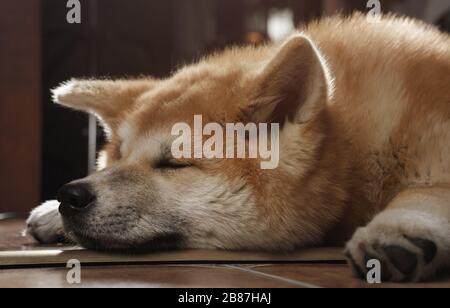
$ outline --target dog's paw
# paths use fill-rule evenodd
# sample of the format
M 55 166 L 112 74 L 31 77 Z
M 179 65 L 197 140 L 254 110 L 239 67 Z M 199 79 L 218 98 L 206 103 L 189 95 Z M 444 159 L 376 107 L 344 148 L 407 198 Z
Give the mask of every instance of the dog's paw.
M 27 225 L 26 234 L 33 237 L 39 242 L 43 244 L 53 244 L 67 241 L 65 236 L 62 219 L 58 210 L 59 206 L 59 202 L 55 201 L 49 201 L 34 209 L 31 213 L 27 221 Z
M 373 259 L 380 261 L 382 282 L 395 281 L 420 281 L 430 278 L 450 265 L 450 225 L 447 219 L 422 212 L 408 210 L 397 209 L 384 211 L 374 219 L 367 227 L 358 229 L 351 241 L 347 244 L 346 255 L 349 262 L 355 273 L 364 279 L 368 273 L 367 262 Z

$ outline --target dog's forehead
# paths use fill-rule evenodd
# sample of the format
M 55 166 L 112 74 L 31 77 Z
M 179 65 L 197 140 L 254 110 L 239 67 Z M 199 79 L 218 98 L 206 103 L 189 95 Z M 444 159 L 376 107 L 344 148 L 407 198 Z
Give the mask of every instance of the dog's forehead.
M 204 123 L 223 123 L 234 122 L 239 110 L 238 106 L 245 100 L 245 94 L 242 90 L 241 74 L 233 70 L 212 71 L 207 67 L 193 67 L 183 70 L 171 78 L 160 82 L 157 86 L 139 97 L 136 103 L 136 107 L 126 117 L 118 130 L 118 136 L 121 141 L 121 153 L 143 153 L 147 156 L 157 156 L 169 148 L 176 137 L 171 135 L 172 128 L 179 123 L 185 123 L 194 128 L 194 116 L 201 115 Z
M 169 126 L 161 127 L 159 129 L 149 130 L 145 132 L 138 132 L 138 127 L 132 121 L 127 121 L 121 125 L 118 131 L 118 135 L 121 140 L 120 151 L 123 157 L 132 155 L 131 159 L 138 159 L 139 157 L 156 158 L 167 155 L 170 151 L 174 137 L 170 135 L 171 130 Z
M 139 134 L 146 134 L 152 131 L 165 129 L 172 126 L 177 123 L 186 123 L 191 124 L 195 115 L 201 115 L 205 122 L 217 122 L 232 121 L 240 110 L 239 108 L 246 99 L 245 91 L 242 91 L 242 86 L 235 80 L 224 79 L 224 77 L 210 76 L 210 78 L 205 77 L 196 79 L 190 78 L 175 78 L 164 82 L 159 86 L 143 95 L 138 99 L 137 106 L 129 116 L 126 121 L 133 124 L 135 127 L 134 133 Z

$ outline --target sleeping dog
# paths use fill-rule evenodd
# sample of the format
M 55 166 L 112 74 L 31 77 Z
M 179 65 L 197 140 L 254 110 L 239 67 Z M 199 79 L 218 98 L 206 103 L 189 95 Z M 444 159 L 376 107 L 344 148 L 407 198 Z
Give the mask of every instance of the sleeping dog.
M 208 249 L 274 251 L 289 251 L 307 246 L 346 245 L 346 255 L 355 272 L 364 274 L 368 259 L 377 259 L 382 263 L 384 280 L 398 281 L 427 279 L 450 266 L 450 36 L 415 20 L 386 16 L 375 23 L 358 14 L 347 18 L 333 17 L 309 24 L 281 44 L 230 48 L 182 68 L 168 79 L 143 78 L 134 80 L 70 80 L 53 91 L 55 103 L 96 115 L 105 129 L 109 142 L 99 155 L 98 173 L 65 185 L 58 193 L 58 201 L 50 201 L 35 209 L 28 220 L 28 233 L 43 243 L 53 243 L 65 237 L 87 248 L 106 250 L 201 248 Z M 234 159 L 225 156 L 209 158 L 192 155 L 174 156 L 174 124 L 185 123 L 193 127 L 195 115 L 201 115 L 205 123 L 279 124 L 277 143 L 279 154 L 277 168 L 261 169 L 262 157 Z M 244 141 L 245 149 L 249 148 L 250 138 L 241 134 L 231 142 Z M 208 138 L 195 130 L 194 137 L 204 141 Z

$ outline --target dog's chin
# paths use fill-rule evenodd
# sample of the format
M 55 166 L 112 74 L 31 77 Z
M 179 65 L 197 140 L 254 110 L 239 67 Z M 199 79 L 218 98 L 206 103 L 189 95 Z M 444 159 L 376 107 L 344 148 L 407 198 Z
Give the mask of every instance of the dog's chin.
M 112 232 L 110 236 L 101 236 L 97 234 L 88 232 L 79 229 L 70 224 L 65 223 L 65 230 L 69 237 L 84 248 L 91 250 L 108 252 L 125 253 L 141 253 L 168 250 L 175 250 L 184 248 L 183 242 L 184 244 L 183 236 L 179 233 L 175 232 L 171 232 L 156 234 L 146 239 L 142 238 L 139 239 L 127 238 L 126 234 L 121 234 L 119 238 Z

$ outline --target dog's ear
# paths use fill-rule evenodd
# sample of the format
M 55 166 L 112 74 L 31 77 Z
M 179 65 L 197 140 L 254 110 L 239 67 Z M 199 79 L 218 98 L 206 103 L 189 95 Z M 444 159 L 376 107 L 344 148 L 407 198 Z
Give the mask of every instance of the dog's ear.
M 287 120 L 294 123 L 303 123 L 308 121 L 318 112 L 323 109 L 332 91 L 332 82 L 325 62 L 317 48 L 310 39 L 302 35 L 296 35 L 284 43 L 258 76 L 256 82 L 254 98 L 250 107 L 246 111 L 253 122 L 282 123 Z
M 127 80 L 81 80 L 73 79 L 62 84 L 52 91 L 54 102 L 73 109 L 90 113 L 96 115 L 105 127 L 106 131 L 114 131 L 120 125 L 122 118 L 133 106 L 138 96 L 154 87 L 157 81 L 153 79 Z

